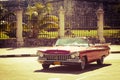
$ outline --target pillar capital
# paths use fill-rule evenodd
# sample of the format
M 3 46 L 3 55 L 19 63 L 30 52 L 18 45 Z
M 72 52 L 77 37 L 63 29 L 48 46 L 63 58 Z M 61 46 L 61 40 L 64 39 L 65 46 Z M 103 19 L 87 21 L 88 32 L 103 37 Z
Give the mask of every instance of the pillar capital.
M 100 8 L 97 10 L 97 14 L 103 14 L 104 12 L 103 8 L 102 7 L 98 7 Z
M 59 13 L 63 13 L 64 15 L 65 11 L 64 8 L 62 7 L 64 6 L 60 6 L 59 11 Z

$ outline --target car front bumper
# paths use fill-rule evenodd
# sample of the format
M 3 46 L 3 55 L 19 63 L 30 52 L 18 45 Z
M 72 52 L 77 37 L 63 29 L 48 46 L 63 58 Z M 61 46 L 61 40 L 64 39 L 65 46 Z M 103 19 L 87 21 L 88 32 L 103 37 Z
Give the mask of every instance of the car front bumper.
M 38 62 L 42 64 L 46 64 L 59 65 L 76 65 L 81 63 L 81 60 L 78 58 L 71 59 L 63 60 L 48 60 L 45 58 L 38 58 Z

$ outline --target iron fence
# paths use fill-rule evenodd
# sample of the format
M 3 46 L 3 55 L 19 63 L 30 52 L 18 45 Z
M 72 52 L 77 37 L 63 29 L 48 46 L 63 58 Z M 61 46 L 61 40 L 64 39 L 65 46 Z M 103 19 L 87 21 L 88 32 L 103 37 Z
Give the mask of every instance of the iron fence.
M 50 3 L 53 7 L 53 11 L 52 11 L 51 15 L 58 17 L 58 14 L 60 6 L 64 6 L 65 14 L 65 29 L 67 34 L 67 30 L 70 30 L 70 33 L 72 33 L 72 35 L 78 36 L 82 36 L 97 37 L 97 19 L 96 12 L 98 8 L 99 3 L 97 2 L 92 2 L 85 0 L 86 1 L 80 0 L 51 0 Z M 111 7 L 115 5 L 109 4 L 104 4 L 104 13 L 105 17 L 104 18 L 105 22 L 104 31 L 104 37 L 107 38 L 115 38 L 119 39 L 120 37 L 120 14 L 114 12 Z M 16 29 L 15 25 L 16 17 L 15 15 L 11 15 L 8 17 L 1 18 L 2 16 L 1 14 L 0 17 L 0 39 L 5 39 L 16 38 Z M 46 2 L 43 2 L 43 0 L 26 0 L 25 5 L 27 6 L 21 6 L 23 9 L 23 37 L 26 38 L 35 38 L 31 36 L 35 34 L 34 33 L 33 29 L 34 27 L 29 24 L 30 20 L 29 21 L 28 16 L 25 15 L 28 5 L 34 5 L 34 3 L 38 2 L 45 3 L 48 1 L 46 0 Z M 38 30 L 37 37 L 34 37 L 38 39 L 44 38 L 49 39 L 54 39 L 58 37 L 58 29 L 50 29 L 53 28 L 53 25 L 51 25 L 50 24 L 49 29 L 39 30 L 41 29 L 35 28 Z M 1 3 L 5 9 L 6 9 L 11 12 L 15 12 L 16 7 L 12 6 L 13 5 L 5 6 L 3 5 L 8 4 L 10 3 L 8 2 L 4 2 L 6 3 Z M 33 22 L 36 24 L 36 21 Z M 57 24 L 59 25 L 58 22 Z M 52 19 L 51 20 L 52 22 Z

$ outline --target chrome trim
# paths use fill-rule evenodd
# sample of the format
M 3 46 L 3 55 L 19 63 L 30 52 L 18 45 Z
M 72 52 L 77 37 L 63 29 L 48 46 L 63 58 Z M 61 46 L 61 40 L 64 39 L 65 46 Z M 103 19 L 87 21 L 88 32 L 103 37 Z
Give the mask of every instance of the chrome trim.
M 46 58 L 48 60 L 57 60 L 64 61 L 68 59 L 71 59 L 71 56 L 67 54 L 62 55 L 64 54 L 45 54 L 43 58 Z
M 81 61 L 82 60 L 78 58 L 80 57 L 71 58 L 71 56 L 69 55 L 64 56 L 66 55 L 54 55 L 50 56 L 52 55 L 46 55 L 48 56 L 44 55 L 44 57 L 40 57 L 39 55 L 38 61 L 52 62 L 58 61 L 61 62 L 71 62 L 80 63 Z
M 40 61 L 45 62 L 62 62 L 60 63 L 65 62 L 70 62 L 74 63 L 72 62 L 77 63 L 81 63 L 83 61 L 80 60 L 76 61 L 71 59 L 70 61 L 68 60 L 64 61 L 52 60 L 38 60 L 38 62 L 42 62 Z

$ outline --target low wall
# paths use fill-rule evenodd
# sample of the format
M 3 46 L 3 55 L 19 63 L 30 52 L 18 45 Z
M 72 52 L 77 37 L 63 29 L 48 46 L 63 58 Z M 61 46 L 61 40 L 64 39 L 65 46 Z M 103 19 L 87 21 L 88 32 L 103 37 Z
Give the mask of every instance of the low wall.
M 51 46 L 55 43 L 57 39 L 24 39 L 24 46 L 22 47 L 32 47 L 45 46 Z M 0 40 L 0 48 L 14 47 L 18 47 L 16 45 L 17 40 L 16 42 L 16 39 L 6 39 L 4 40 Z M 113 44 L 120 45 L 120 39 L 116 38 L 106 38 L 106 42 L 109 43 Z M 98 42 L 97 39 L 93 38 L 92 40 L 95 42 Z
M 24 46 L 22 47 L 32 47 L 45 46 L 51 46 L 55 43 L 57 39 L 24 39 Z M 13 47 L 17 47 L 17 46 L 16 42 L 17 43 L 16 39 L 6 39 L 4 40 L 0 40 L 0 48 Z
M 24 45 L 25 47 L 29 47 L 30 45 L 30 47 L 43 46 L 51 46 L 55 43 L 57 39 L 25 39 L 24 41 Z
M 11 47 L 16 47 L 16 41 L 17 43 L 16 39 L 1 39 L 0 42 L 0 48 Z

